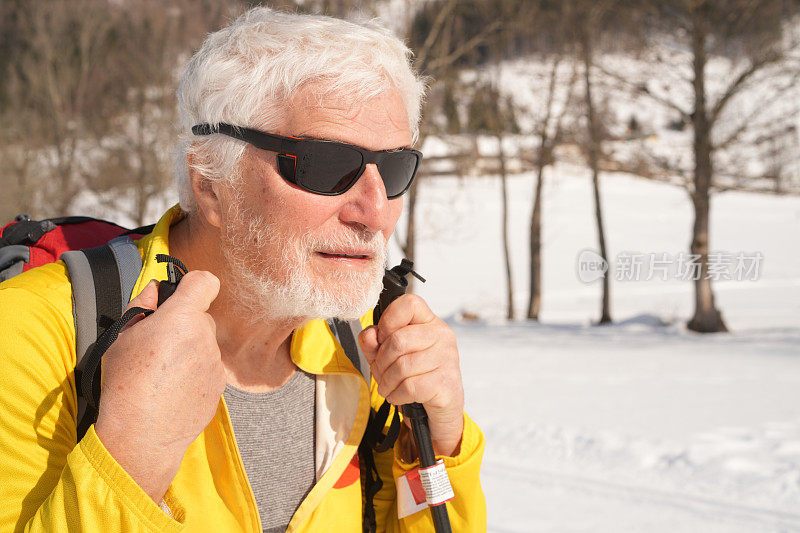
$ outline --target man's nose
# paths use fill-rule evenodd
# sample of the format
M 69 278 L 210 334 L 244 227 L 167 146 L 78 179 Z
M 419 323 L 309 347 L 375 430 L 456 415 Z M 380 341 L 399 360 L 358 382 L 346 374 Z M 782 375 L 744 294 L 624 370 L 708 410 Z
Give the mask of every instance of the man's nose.
M 373 231 L 382 231 L 389 222 L 390 214 L 390 208 L 383 180 L 375 164 L 367 164 L 364 172 L 353 186 L 345 194 L 346 202 L 340 212 L 340 219 L 345 223 L 359 223 Z

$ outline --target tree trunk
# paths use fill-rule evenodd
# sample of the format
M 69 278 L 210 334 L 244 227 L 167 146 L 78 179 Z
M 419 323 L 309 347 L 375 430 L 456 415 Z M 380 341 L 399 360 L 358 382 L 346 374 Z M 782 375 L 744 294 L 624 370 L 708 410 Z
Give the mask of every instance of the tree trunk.
M 515 315 L 513 298 L 514 294 L 513 287 L 513 281 L 508 233 L 508 222 L 509 216 L 508 209 L 507 186 L 506 156 L 503 147 L 503 133 L 497 133 L 498 147 L 498 159 L 500 170 L 502 189 L 502 236 L 504 252 L 506 276 L 507 282 L 507 320 L 513 320 Z
M 550 77 L 545 113 L 539 132 L 540 136 L 537 165 L 537 177 L 534 192 L 534 198 L 531 216 L 529 240 L 530 266 L 530 285 L 528 310 L 527 319 L 538 321 L 541 305 L 541 217 L 541 200 L 544 176 L 544 168 L 549 162 L 552 149 L 548 132 L 553 105 L 560 57 L 556 57 L 553 62 Z M 561 121 L 559 116 L 556 125 L 556 130 L 553 141 L 557 141 L 560 135 Z
M 707 32 L 701 6 L 691 5 L 692 43 L 694 75 L 693 85 L 695 100 L 695 107 L 693 116 L 695 168 L 694 177 L 694 190 L 691 195 L 695 214 L 690 252 L 699 257 L 700 271 L 695 283 L 695 314 L 686 326 L 691 330 L 702 332 L 722 332 L 727 331 L 720 312 L 715 308 L 714 297 L 708 273 L 709 231 L 709 193 L 713 171 L 711 156 L 710 127 L 706 106 L 706 100 L 704 72 L 706 61 L 705 45 Z
M 540 146 L 537 179 L 535 187 L 533 207 L 530 226 L 530 291 L 528 311 L 528 319 L 538 321 L 541 304 L 541 199 L 544 175 L 546 141 L 543 136 Z
M 591 79 L 590 72 L 592 64 L 592 44 L 588 26 L 583 26 L 581 42 L 584 67 L 585 95 L 585 102 L 587 109 L 589 136 L 587 152 L 592 175 L 593 190 L 595 206 L 595 216 L 597 225 L 599 244 L 599 254 L 605 262 L 609 264 L 606 247 L 602 210 L 599 188 L 599 153 L 602 140 L 593 100 Z M 599 324 L 603 324 L 612 322 L 610 310 L 610 269 L 603 278 L 603 289 L 601 313 Z

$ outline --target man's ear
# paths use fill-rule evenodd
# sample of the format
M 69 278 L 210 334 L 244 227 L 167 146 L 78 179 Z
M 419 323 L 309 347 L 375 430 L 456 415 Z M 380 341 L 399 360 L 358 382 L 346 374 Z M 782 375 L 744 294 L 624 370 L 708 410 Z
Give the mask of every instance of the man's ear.
M 200 211 L 207 222 L 212 226 L 219 228 L 222 223 L 222 206 L 219 197 L 216 192 L 212 181 L 207 178 L 194 168 L 193 164 L 194 154 L 188 154 L 187 159 L 189 170 L 189 176 L 192 190 Z

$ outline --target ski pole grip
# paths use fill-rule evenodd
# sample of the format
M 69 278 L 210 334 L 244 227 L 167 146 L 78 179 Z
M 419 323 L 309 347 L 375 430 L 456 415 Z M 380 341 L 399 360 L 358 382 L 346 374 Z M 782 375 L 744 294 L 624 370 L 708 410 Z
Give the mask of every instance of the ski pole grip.
M 425 279 L 413 270 L 413 262 L 407 259 L 402 259 L 401 264 L 386 270 L 383 280 L 383 290 L 379 296 L 379 300 L 374 310 L 373 319 L 373 324 L 377 325 L 382 314 L 391 303 L 396 299 L 406 293 L 408 286 L 407 275 L 412 275 L 424 283 Z
M 383 280 L 383 290 L 380 295 L 378 303 L 374 310 L 373 323 L 377 325 L 385 309 L 395 300 L 405 293 L 409 282 L 403 277 L 391 270 L 386 270 Z

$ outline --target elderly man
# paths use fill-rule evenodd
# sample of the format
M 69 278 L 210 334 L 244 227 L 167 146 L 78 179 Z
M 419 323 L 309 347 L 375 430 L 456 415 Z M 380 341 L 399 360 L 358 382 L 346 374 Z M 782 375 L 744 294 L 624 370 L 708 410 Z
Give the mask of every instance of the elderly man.
M 177 157 L 180 204 L 164 214 L 151 234 L 137 242 L 144 263 L 130 305 L 157 310 L 127 326 L 103 357 L 102 392 L 97 420 L 76 446 L 75 332 L 69 279 L 62 261 L 34 269 L 0 286 L 0 331 L 4 368 L 0 400 L 2 411 L 0 473 L 2 530 L 61 531 L 360 531 L 365 509 L 357 450 L 370 412 L 386 400 L 398 405 L 419 401 L 428 413 L 434 449 L 447 468 L 455 496 L 447 505 L 454 531 L 485 530 L 485 505 L 478 476 L 483 448 L 481 431 L 463 412 L 463 394 L 455 336 L 418 296 L 406 295 L 392 303 L 373 327 L 370 312 L 381 290 L 386 248 L 421 156 L 411 148 L 417 133 L 423 85 L 409 67 L 409 52 L 401 42 L 379 27 L 255 8 L 210 37 L 187 66 L 178 94 L 185 134 Z M 383 485 L 372 501 L 378 531 L 433 531 L 429 511 L 399 511 L 397 501 L 409 485 L 396 481 L 419 465 L 405 424 L 396 445 L 373 457 Z M 366 328 L 358 339 L 374 380 L 369 385 L 346 356 L 322 318 L 359 318 Z M 155 263 L 157 253 L 180 258 L 190 269 L 170 298 L 157 307 L 157 280 L 164 280 L 164 265 Z

